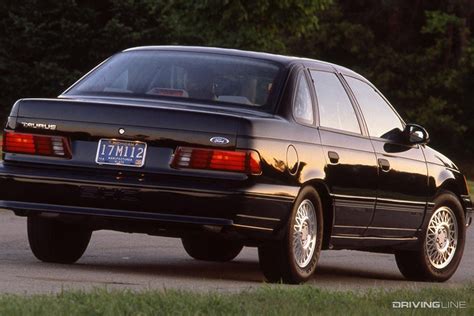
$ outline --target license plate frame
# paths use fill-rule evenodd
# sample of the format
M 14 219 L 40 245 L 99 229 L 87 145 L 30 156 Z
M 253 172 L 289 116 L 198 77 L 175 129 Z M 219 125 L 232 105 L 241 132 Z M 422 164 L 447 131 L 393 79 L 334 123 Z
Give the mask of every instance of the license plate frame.
M 98 165 L 110 165 L 124 167 L 140 168 L 144 166 L 146 157 L 147 147 L 147 143 L 139 141 L 135 141 L 115 139 L 101 138 L 98 143 L 95 161 Z M 120 151 L 118 146 L 123 146 Z M 119 157 L 119 152 L 123 155 Z M 111 149 L 110 146 L 114 146 Z M 114 153 L 115 151 L 115 155 L 111 155 Z

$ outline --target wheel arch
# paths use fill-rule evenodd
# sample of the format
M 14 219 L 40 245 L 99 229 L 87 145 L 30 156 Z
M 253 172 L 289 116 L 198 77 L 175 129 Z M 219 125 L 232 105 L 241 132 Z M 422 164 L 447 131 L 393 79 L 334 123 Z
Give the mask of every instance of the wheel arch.
M 463 208 L 465 215 L 467 215 L 468 210 L 471 206 L 471 200 L 469 196 L 468 186 L 465 178 L 462 173 L 457 170 L 450 168 L 441 168 L 437 166 L 432 164 L 428 164 L 428 169 L 430 177 L 430 182 L 431 202 L 439 196 L 442 192 L 447 191 L 453 193 L 457 198 L 461 204 Z
M 314 179 L 308 181 L 304 183 L 302 187 L 309 186 L 313 187 L 317 192 L 321 200 L 322 205 L 323 209 L 323 236 L 322 249 L 328 249 L 329 247 L 332 231 L 334 219 L 334 214 L 333 201 L 329 189 L 324 181 L 318 179 Z
M 460 192 L 461 192 L 457 184 L 455 179 L 451 178 L 447 179 L 437 188 L 435 197 L 436 197 L 442 193 L 444 191 L 449 191 L 456 195 L 459 198 L 461 194 Z
M 437 197 L 444 192 L 450 192 L 456 196 L 462 207 L 464 212 L 464 215 L 467 216 L 467 210 L 463 200 L 463 192 L 459 185 L 458 181 L 454 178 L 448 178 L 437 188 L 436 193 L 433 199 L 433 201 Z

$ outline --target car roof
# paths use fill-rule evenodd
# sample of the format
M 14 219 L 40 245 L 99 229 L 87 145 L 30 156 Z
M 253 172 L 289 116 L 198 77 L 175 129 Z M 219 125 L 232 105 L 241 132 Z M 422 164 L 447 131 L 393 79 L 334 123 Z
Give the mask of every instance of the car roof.
M 209 53 L 247 57 L 267 60 L 286 65 L 292 64 L 296 62 L 300 62 L 306 64 L 318 64 L 332 67 L 341 73 L 351 75 L 366 80 L 366 79 L 357 73 L 345 67 L 335 64 L 319 60 L 307 58 L 275 54 L 262 52 L 250 51 L 235 49 L 211 47 L 193 46 L 143 46 L 126 49 L 122 52 L 137 51 L 154 51 L 152 50 L 169 51 L 194 52 L 205 53 Z

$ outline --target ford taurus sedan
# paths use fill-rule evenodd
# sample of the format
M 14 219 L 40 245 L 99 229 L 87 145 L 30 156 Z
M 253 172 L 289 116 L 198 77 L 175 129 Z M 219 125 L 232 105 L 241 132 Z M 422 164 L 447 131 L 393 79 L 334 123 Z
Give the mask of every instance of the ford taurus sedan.
M 349 69 L 321 61 L 260 53 L 214 48 L 157 46 L 128 49 L 113 56 L 95 68 L 56 99 L 21 99 L 13 105 L 3 136 L 3 161 L 0 165 L 0 206 L 27 218 L 28 238 L 33 253 L 42 262 L 73 263 L 82 256 L 94 231 L 103 229 L 180 238 L 187 253 L 197 260 L 229 261 L 235 258 L 244 246 L 257 247 L 261 269 L 267 280 L 300 283 L 309 279 L 316 269 L 322 249 L 350 249 L 373 252 L 394 253 L 399 270 L 408 280 L 445 281 L 455 273 L 463 254 L 466 228 L 471 223 L 473 210 L 465 178 L 450 160 L 427 145 L 430 136 L 422 126 L 404 122 L 387 100 L 369 81 Z

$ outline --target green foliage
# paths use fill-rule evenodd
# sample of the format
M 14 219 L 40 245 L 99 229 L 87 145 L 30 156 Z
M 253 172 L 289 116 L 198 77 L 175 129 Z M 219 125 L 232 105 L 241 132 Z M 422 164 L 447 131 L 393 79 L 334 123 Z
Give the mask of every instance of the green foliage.
M 263 0 L 259 1 L 245 0 L 228 0 L 224 1 L 208 0 L 196 2 L 184 0 L 174 0 L 169 8 L 171 24 L 176 36 L 176 44 L 184 42 L 189 44 L 239 48 L 252 50 L 287 53 L 286 41 L 290 38 L 300 38 L 303 34 L 316 31 L 318 19 L 316 14 L 329 4 L 329 0 L 305 1 L 292 0 L 278 1 Z
M 4 118 L 13 102 L 20 97 L 51 97 L 57 95 L 88 70 L 115 52 L 131 46 L 172 44 L 228 47 L 311 57 L 337 63 L 356 70 L 374 82 L 406 119 L 426 126 L 430 132 L 434 146 L 464 160 L 474 153 L 474 141 L 468 139 L 474 134 L 474 42 L 471 35 L 474 30 L 474 4 L 467 0 L 400 1 L 364 0 L 351 1 L 337 0 L 285 0 L 281 1 L 259 0 L 206 0 L 198 1 L 176 0 L 163 1 L 147 0 L 106 0 L 102 1 L 78 0 L 53 1 L 27 0 L 22 1 L 2 0 L 0 4 L 0 116 Z
M 6 295 L 0 296 L 0 315 L 154 315 L 388 315 L 392 314 L 429 315 L 444 315 L 451 313 L 462 315 L 471 315 L 474 311 L 474 290 L 472 286 L 458 289 L 442 287 L 420 289 L 388 291 L 377 291 L 341 292 L 323 290 L 309 286 L 288 287 L 284 286 L 265 286 L 256 290 L 244 291 L 237 293 L 197 293 L 173 290 L 140 292 L 95 290 L 91 292 L 64 292 L 57 295 L 45 295 L 23 296 Z M 449 308 L 392 309 L 393 301 L 418 302 L 442 302 L 446 307 L 449 302 L 464 302 L 465 309 Z
M 422 26 L 421 33 L 430 34 L 445 34 L 449 27 L 454 26 L 459 28 L 463 26 L 462 21 L 460 18 L 454 15 L 450 14 L 440 11 L 426 11 L 426 25 Z

